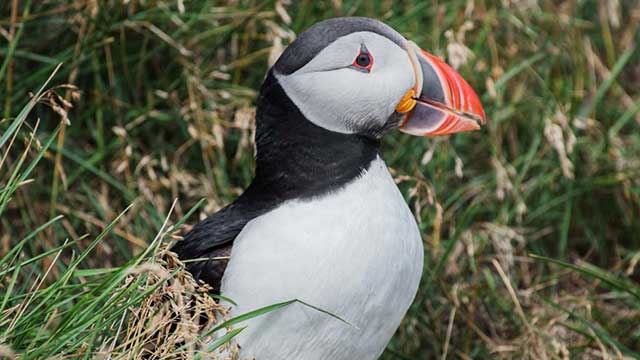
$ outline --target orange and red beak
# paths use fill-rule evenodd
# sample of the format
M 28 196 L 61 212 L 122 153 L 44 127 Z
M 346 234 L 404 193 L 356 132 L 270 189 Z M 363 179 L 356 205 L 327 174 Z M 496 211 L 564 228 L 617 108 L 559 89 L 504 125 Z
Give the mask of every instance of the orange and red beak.
M 396 111 L 406 114 L 400 125 L 400 130 L 413 135 L 424 136 L 433 136 L 450 134 L 458 132 L 478 130 L 486 121 L 485 114 L 477 94 L 465 80 L 452 68 L 439 58 L 420 49 L 412 42 L 407 42 L 407 49 L 412 64 L 416 79 L 414 88 L 408 92 L 396 107 Z

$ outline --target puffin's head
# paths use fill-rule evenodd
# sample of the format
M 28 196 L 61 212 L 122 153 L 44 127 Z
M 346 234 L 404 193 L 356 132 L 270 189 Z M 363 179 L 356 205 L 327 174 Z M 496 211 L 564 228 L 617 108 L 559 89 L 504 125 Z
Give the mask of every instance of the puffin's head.
M 284 52 L 273 67 L 273 72 L 287 95 L 296 105 L 305 117 L 316 125 L 335 132 L 380 135 L 386 129 L 397 126 L 406 133 L 424 136 L 449 134 L 461 131 L 477 130 L 485 120 L 484 112 L 476 93 L 460 75 L 440 59 L 420 49 L 386 24 L 373 19 L 356 17 L 346 17 L 326 20 L 316 24 L 301 34 Z

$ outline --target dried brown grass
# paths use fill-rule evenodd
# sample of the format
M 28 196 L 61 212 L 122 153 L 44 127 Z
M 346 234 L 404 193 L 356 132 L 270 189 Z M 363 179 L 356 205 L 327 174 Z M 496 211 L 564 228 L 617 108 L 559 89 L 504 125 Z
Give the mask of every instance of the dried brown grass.
M 191 274 L 185 270 L 183 265 L 173 252 L 161 249 L 152 262 L 147 262 L 130 270 L 123 287 L 127 287 L 141 279 L 143 284 L 139 287 L 139 292 L 152 291 L 137 307 L 131 309 L 122 319 L 118 333 L 114 341 L 103 344 L 102 349 L 95 353 L 96 358 L 109 359 L 195 359 L 197 354 L 200 358 L 222 360 L 237 359 L 238 347 L 231 341 L 215 351 L 209 350 L 209 345 L 214 341 L 217 334 L 210 334 L 209 330 L 218 322 L 227 318 L 227 308 L 219 304 L 209 293 L 212 289 L 206 284 L 195 281 Z M 69 357 L 79 356 L 82 351 Z

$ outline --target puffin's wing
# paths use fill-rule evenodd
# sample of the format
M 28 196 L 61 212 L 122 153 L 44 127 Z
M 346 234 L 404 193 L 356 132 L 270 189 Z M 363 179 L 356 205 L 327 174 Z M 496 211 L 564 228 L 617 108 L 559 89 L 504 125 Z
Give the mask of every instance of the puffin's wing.
M 226 268 L 234 240 L 246 224 L 254 217 L 241 206 L 236 203 L 232 203 L 199 223 L 189 232 L 185 235 L 183 240 L 178 242 L 172 249 L 186 265 L 187 270 L 191 272 L 196 280 L 200 279 L 211 285 L 216 293 L 219 293 L 222 277 Z

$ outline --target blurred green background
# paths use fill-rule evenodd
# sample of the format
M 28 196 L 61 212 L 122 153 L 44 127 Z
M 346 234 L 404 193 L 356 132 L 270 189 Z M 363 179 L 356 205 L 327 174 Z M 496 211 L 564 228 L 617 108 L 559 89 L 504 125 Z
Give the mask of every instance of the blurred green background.
M 60 302 L 48 302 L 32 318 L 20 320 L 16 312 L 29 296 L 33 286 L 52 265 L 49 277 L 64 277 L 76 255 L 86 248 L 131 203 L 135 206 L 113 225 L 76 267 L 83 269 L 119 267 L 148 248 L 176 199 L 172 222 L 181 218 L 204 197 L 206 201 L 186 221 L 189 225 L 233 200 L 251 180 L 253 163 L 253 120 L 255 97 L 267 69 L 296 34 L 323 18 L 353 15 L 378 18 L 457 68 L 481 96 L 490 123 L 481 132 L 431 139 L 392 134 L 385 139 L 383 154 L 420 225 L 426 246 L 425 271 L 418 296 L 383 359 L 488 358 L 640 358 L 640 49 L 640 0 L 582 1 L 508 0 L 496 1 L 191 1 L 5 0 L 0 5 L 0 151 L 0 255 L 16 255 L 25 266 L 1 268 L 0 342 L 17 354 L 56 343 L 60 354 L 93 354 L 105 338 L 117 338 L 106 316 L 99 332 L 90 323 L 61 340 L 56 316 L 63 316 L 94 278 L 78 278 L 57 289 Z M 30 98 L 61 62 L 60 67 L 37 104 L 17 129 L 11 127 Z M 73 241 L 56 261 L 38 255 L 60 247 L 67 238 Z M 43 157 L 28 175 L 18 183 L 15 174 L 24 174 L 26 162 Z M 30 323 L 20 333 L 13 321 Z M 17 255 L 10 251 L 27 236 Z

